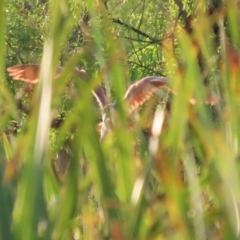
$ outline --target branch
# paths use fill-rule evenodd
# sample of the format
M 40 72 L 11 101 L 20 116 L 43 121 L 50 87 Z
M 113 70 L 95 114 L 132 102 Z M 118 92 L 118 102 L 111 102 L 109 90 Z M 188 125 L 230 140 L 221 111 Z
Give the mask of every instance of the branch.
M 133 41 L 135 41 L 149 44 L 149 45 L 153 44 L 157 44 L 166 40 L 167 39 L 168 39 L 174 36 L 174 32 L 171 33 L 165 37 L 160 39 L 157 39 L 153 41 L 149 41 L 137 39 L 132 38 L 127 36 L 123 37 L 123 38 Z
M 126 27 L 126 28 L 130 29 L 136 33 L 144 37 L 151 39 L 151 41 L 156 42 L 159 40 L 155 38 L 154 38 L 138 29 L 137 29 L 134 27 L 128 24 L 123 22 L 119 19 L 112 18 L 113 23 L 116 23 Z
M 114 10 L 115 9 L 121 4 L 125 3 L 125 0 L 122 0 L 116 4 L 112 9 L 113 12 Z

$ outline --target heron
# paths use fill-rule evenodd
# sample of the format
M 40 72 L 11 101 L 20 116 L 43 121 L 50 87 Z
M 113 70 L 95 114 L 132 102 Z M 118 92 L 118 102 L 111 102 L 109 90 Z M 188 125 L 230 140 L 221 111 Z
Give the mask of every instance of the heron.
M 169 85 L 169 81 L 168 77 L 154 76 L 146 76 L 129 86 L 125 93 L 123 97 L 123 101 L 125 101 L 127 106 L 128 112 L 130 114 L 139 107 L 149 100 L 152 95 L 160 88 L 166 88 L 171 91 Z M 92 90 L 92 94 L 98 103 L 101 113 L 102 122 L 98 125 L 98 129 L 100 133 L 100 141 L 102 141 L 110 130 L 111 128 L 111 121 L 108 113 L 110 109 L 115 107 L 115 103 L 109 103 L 107 98 L 101 85 L 98 85 L 97 88 Z M 29 65 L 17 65 L 7 68 L 10 77 L 11 77 L 15 80 L 20 80 L 30 84 L 36 84 L 39 80 L 39 74 L 41 65 L 37 64 L 31 64 Z M 83 69 L 74 68 L 74 72 L 79 78 L 86 81 L 88 77 L 86 71 Z M 214 105 L 218 102 L 218 99 L 213 92 L 207 94 L 206 101 L 207 104 Z M 55 79 L 59 78 L 64 69 L 65 68 L 57 66 L 55 75 L 52 77 Z M 193 98 L 189 99 L 190 104 L 195 104 L 196 100 Z M 173 90 L 172 93 L 176 94 Z

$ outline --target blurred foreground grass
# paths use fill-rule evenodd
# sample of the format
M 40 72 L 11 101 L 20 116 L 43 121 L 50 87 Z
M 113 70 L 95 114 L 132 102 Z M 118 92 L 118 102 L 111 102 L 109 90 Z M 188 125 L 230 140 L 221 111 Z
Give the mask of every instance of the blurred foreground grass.
M 239 23 L 239 9 L 236 1 L 227 1 L 210 15 L 204 7 L 199 6 L 194 9 L 195 17 L 189 30 L 180 20 L 175 23 L 174 38 L 167 38 L 159 43 L 165 70 L 164 74 L 169 76 L 172 88 L 177 94 L 170 97 L 167 108 L 158 108 L 153 118 L 156 126 L 153 134 L 144 134 L 141 128 L 142 119 L 129 130 L 126 106 L 122 100 L 125 88 L 125 66 L 121 61 L 125 51 L 120 39 L 116 38 L 109 15 L 103 4 L 90 0 L 86 5 L 91 22 L 88 33 L 91 39 L 64 64 L 66 68 L 61 78 L 57 82 L 51 81 L 52 74 L 59 63 L 59 55 L 73 28 L 74 19 L 72 14 L 71 1 L 57 0 L 49 1 L 49 36 L 44 42 L 42 60 L 41 83 L 37 85 L 29 103 L 30 113 L 24 116 L 17 108 L 17 103 L 5 80 L 6 51 L 7 3 L 0 0 L 0 90 L 1 134 L 0 149 L 0 175 L 1 179 L 0 192 L 0 239 L 174 239 L 238 239 L 240 232 L 239 203 L 239 170 L 240 104 L 239 83 L 240 69 L 239 50 L 240 46 Z M 91 90 L 101 81 L 107 92 L 116 102 L 117 107 L 113 130 L 101 144 L 96 130 L 99 119 L 99 112 L 92 99 Z M 73 69 L 78 63 L 79 59 L 84 59 L 90 78 L 86 84 L 73 77 L 74 87 L 69 86 Z M 50 129 L 49 124 L 53 114 L 60 109 L 65 113 L 65 122 L 57 129 Z M 204 103 L 209 91 L 214 91 L 219 97 L 219 102 L 214 108 Z M 142 111 L 143 118 L 151 119 L 147 105 Z M 15 135 L 10 130 L 14 122 L 20 126 Z M 69 164 L 66 173 L 60 169 L 62 164 Z M 93 71 L 94 61 L 98 62 L 98 72 Z M 188 102 L 194 96 L 197 102 L 194 106 Z M 73 96 L 69 97 L 65 92 L 73 90 Z M 217 28 L 217 34 L 213 31 Z

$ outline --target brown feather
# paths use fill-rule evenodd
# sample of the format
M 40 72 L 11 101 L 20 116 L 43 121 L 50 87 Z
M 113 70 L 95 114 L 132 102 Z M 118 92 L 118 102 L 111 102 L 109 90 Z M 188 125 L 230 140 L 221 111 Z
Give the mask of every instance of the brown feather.
M 29 83 L 34 84 L 38 82 L 39 82 L 39 77 L 40 65 L 36 64 L 32 64 L 34 65 L 17 65 L 7 68 L 10 78 L 11 77 L 15 80 L 20 80 Z M 56 73 L 54 77 L 54 79 L 58 78 L 63 69 L 62 67 L 57 67 Z
M 130 112 L 134 110 L 147 101 L 152 95 L 159 87 L 167 87 L 168 82 L 168 78 L 160 77 L 150 76 L 144 78 L 133 84 L 129 87 L 124 96 L 124 99 L 127 100 Z

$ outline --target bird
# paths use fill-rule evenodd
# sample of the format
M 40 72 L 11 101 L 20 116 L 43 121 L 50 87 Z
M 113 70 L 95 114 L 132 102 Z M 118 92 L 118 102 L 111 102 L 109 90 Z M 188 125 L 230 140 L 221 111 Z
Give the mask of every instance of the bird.
M 167 87 L 168 83 L 168 79 L 166 77 L 148 76 L 137 81 L 128 88 L 123 98 L 126 102 L 128 106 L 128 112 L 130 113 L 136 109 L 148 100 L 155 91 L 160 87 Z M 15 65 L 7 68 L 9 75 L 14 80 L 19 80 L 25 82 L 29 84 L 35 84 L 39 82 L 39 74 L 41 66 L 40 64 L 29 64 L 27 65 Z M 105 113 L 108 108 L 115 105 L 108 102 L 107 98 L 100 84 L 97 88 L 92 91 L 93 95 L 98 103 L 100 108 L 102 112 L 102 119 L 104 124 L 102 124 L 103 128 L 107 128 L 107 119 Z M 74 70 L 75 73 L 80 79 L 85 80 L 87 79 L 87 74 L 85 70 L 76 68 Z M 58 79 L 65 68 L 58 66 L 54 75 L 53 79 Z
M 129 86 L 125 93 L 123 97 L 123 101 L 125 101 L 127 106 L 128 112 L 130 114 L 139 107 L 149 100 L 152 95 L 160 88 L 167 88 L 171 92 L 176 95 L 176 93 L 170 88 L 169 84 L 169 80 L 167 77 L 153 76 L 146 76 Z M 112 123 L 109 113 L 111 109 L 115 108 L 115 103 L 109 103 L 109 102 L 100 84 L 96 89 L 92 90 L 92 94 L 98 103 L 101 113 L 101 122 L 99 123 L 97 128 L 100 133 L 100 141 L 102 141 L 110 130 Z M 7 68 L 10 77 L 11 77 L 15 80 L 20 80 L 30 84 L 36 84 L 39 80 L 40 64 L 31 64 L 29 65 L 17 65 Z M 207 95 L 206 104 L 216 105 L 219 99 L 212 93 Z M 83 80 L 87 80 L 87 74 L 85 70 L 76 68 L 74 70 L 76 75 Z M 64 69 L 63 67 L 57 67 L 56 72 L 53 78 L 58 79 Z M 196 102 L 195 98 L 189 99 L 190 104 L 194 105 Z
M 145 77 L 131 85 L 127 90 L 125 94 L 123 99 L 128 102 L 129 112 L 131 112 L 137 108 L 145 102 L 150 98 L 153 92 L 155 92 L 158 87 L 166 87 L 168 82 L 167 78 L 161 77 L 151 76 L 147 76 L 149 77 Z M 7 68 L 10 77 L 14 80 L 19 80 L 25 82 L 29 84 L 35 84 L 39 82 L 39 74 L 41 66 L 40 64 L 29 64 L 27 65 L 15 65 Z M 96 88 L 92 92 L 99 105 L 100 109 L 104 109 L 109 103 L 105 94 L 102 87 L 100 85 Z M 80 79 L 85 80 L 87 79 L 87 74 L 85 70 L 76 68 L 74 70 L 75 73 Z M 63 67 L 58 66 L 54 75 L 53 79 L 59 78 L 61 74 L 64 69 Z

